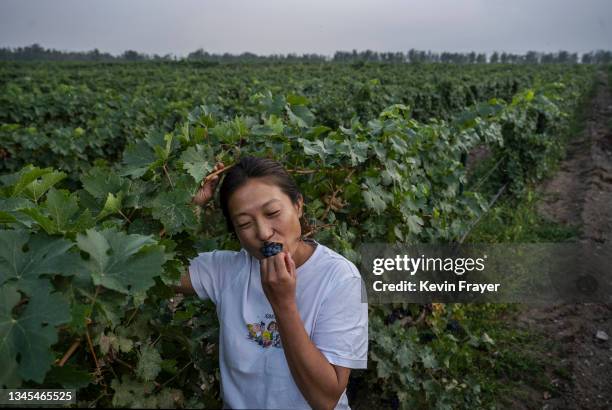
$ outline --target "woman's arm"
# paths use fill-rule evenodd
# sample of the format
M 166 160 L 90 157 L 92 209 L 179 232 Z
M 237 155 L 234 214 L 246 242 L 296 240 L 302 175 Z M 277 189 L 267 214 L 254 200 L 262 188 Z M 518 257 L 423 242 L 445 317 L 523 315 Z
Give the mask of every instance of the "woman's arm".
M 308 403 L 315 409 L 334 409 L 347 385 L 351 369 L 331 364 L 309 338 L 296 306 L 287 307 L 275 313 L 285 355 L 293 378 Z
M 180 285 L 176 286 L 174 286 L 175 293 L 181 293 L 185 295 L 192 295 L 196 294 L 195 290 L 193 287 L 190 277 L 189 273 L 185 273 L 187 274 L 183 274 L 180 278 Z
M 339 366 L 332 365 L 316 346 L 310 338 L 306 331 L 298 310 L 295 297 L 296 279 L 296 270 L 295 263 L 289 253 L 282 252 L 274 256 L 261 260 L 262 286 L 276 317 L 283 348 L 293 379 L 304 397 L 311 406 L 316 409 L 333 409 L 339 400 L 348 382 L 350 369 Z

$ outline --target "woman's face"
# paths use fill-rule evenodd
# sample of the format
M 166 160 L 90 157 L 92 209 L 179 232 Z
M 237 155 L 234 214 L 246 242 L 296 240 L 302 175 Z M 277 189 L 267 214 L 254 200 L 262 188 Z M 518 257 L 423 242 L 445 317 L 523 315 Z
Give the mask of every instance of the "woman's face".
M 301 198 L 295 206 L 286 194 L 277 186 L 266 182 L 265 178 L 250 178 L 244 185 L 232 193 L 228 201 L 229 213 L 241 245 L 252 255 L 260 260 L 264 258 L 260 249 L 266 242 L 277 242 L 283 244 L 283 251 L 289 251 L 293 255 L 297 253 L 301 231 L 299 219 L 302 214 L 303 201 Z

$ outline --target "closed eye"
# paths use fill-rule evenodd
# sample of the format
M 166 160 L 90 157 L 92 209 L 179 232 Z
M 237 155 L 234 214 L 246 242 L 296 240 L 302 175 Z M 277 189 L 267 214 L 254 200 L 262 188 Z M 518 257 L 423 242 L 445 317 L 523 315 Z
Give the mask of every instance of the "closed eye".
M 248 227 L 248 226 L 252 223 L 248 222 L 241 225 L 238 225 L 238 229 L 239 227 L 240 229 Z M 269 213 L 268 216 L 276 216 L 281 212 L 279 211 L 274 211 L 276 212 Z
M 268 212 L 267 216 L 272 217 L 278 216 L 280 214 L 280 210 L 269 213 Z M 248 227 L 250 224 L 250 222 L 249 222 L 236 226 L 241 229 L 244 228 Z

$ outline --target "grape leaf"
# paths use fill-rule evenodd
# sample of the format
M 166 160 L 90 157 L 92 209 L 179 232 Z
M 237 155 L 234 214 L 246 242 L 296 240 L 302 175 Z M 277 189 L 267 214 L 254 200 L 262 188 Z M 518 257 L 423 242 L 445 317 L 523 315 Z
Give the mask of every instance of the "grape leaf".
M 346 140 L 339 145 L 339 152 L 346 156 L 350 158 L 352 166 L 355 166 L 366 161 L 369 145 L 367 142 Z
M 127 176 L 140 177 L 146 173 L 157 159 L 154 151 L 146 141 L 142 140 L 137 143 L 129 146 L 125 151 L 123 157 L 123 167 L 121 171 L 121 176 Z
M 129 180 L 121 177 L 106 169 L 98 167 L 94 167 L 80 177 L 84 189 L 97 199 L 106 199 L 109 193 L 116 193 L 125 189 L 128 187 Z
M 45 379 L 45 384 L 54 383 L 60 384 L 64 389 L 78 389 L 88 386 L 92 381 L 92 377 L 90 373 L 77 367 L 68 364 L 61 367 L 55 366 L 50 370 Z
M 41 284 L 50 285 L 47 279 L 39 279 L 40 275 L 49 274 L 57 274 L 68 276 L 81 272 L 83 267 L 79 254 L 68 252 L 75 244 L 61 238 L 51 238 L 44 234 L 38 234 L 32 237 L 27 232 L 21 231 L 10 231 L 2 230 L 0 234 L 0 285 L 10 280 L 16 280 L 16 285 L 18 289 L 30 295 L 33 290 Z M 29 250 L 23 251 L 26 243 Z
M 12 339 L 9 339 L 11 327 L 14 319 L 11 314 L 12 309 L 20 300 L 20 295 L 14 285 L 5 285 L 0 288 L 0 299 L 3 301 L 0 304 L 0 361 L 3 370 L 0 374 L 0 388 L 16 388 L 21 386 L 21 379 L 18 374 L 18 368 L 19 364 L 16 359 L 16 354 Z
M 198 183 L 214 169 L 214 165 L 215 159 L 213 150 L 209 147 L 205 147 L 197 144 L 195 147 L 190 147 L 184 151 L 180 159 L 183 163 L 183 167 Z
M 374 210 L 379 214 L 386 209 L 388 200 L 389 201 L 394 197 L 390 193 L 385 191 L 380 185 L 372 183 L 371 181 L 368 181 L 364 184 L 367 189 L 363 191 L 363 196 L 366 206 Z
M 321 159 L 321 160 L 325 161 L 327 154 L 329 153 L 326 148 L 323 141 L 321 140 L 310 141 L 302 138 L 298 138 L 297 141 L 303 145 L 303 150 L 305 155 L 312 156 L 318 155 Z
M 115 392 L 112 401 L 112 405 L 115 407 L 128 408 L 126 407 L 137 408 L 157 408 L 157 401 L 155 396 L 148 396 L 153 392 L 155 385 L 151 382 L 142 383 L 126 375 L 119 379 L 113 379 L 111 383 L 111 387 Z
M 30 208 L 22 209 L 21 212 L 29 216 L 45 230 L 49 234 L 72 232 L 84 230 L 93 226 L 95 222 L 89 210 L 85 209 L 77 219 L 76 216 L 79 210 L 78 202 L 76 194 L 71 194 L 65 190 L 58 190 L 51 188 L 48 192 L 44 207 L 45 213 L 41 212 L 41 208 Z
M 44 175 L 40 179 L 36 179 L 26 187 L 25 191 L 24 191 L 29 198 L 37 202 L 50 188 L 58 182 L 62 180 L 66 177 L 66 173 L 54 171 Z
M 19 176 L 19 178 L 14 184 L 12 196 L 17 196 L 23 193 L 27 197 L 35 201 L 36 201 L 53 185 L 66 177 L 66 173 L 54 171 L 50 168 L 41 169 L 37 167 L 31 167 L 31 166 L 23 169 Z
M 290 122 L 296 125 L 301 128 L 307 128 L 313 125 L 315 118 L 314 114 L 305 106 L 301 105 L 295 105 L 297 106 L 286 107 L 286 111 L 288 115 Z
M 15 286 L 11 284 L 3 286 L 2 291 L 3 301 L 8 299 L 8 303 L 4 303 L 0 314 L 0 358 L 9 359 L 9 366 L 19 356 L 18 376 L 25 380 L 32 380 L 38 383 L 42 383 L 55 358 L 50 348 L 57 340 L 57 331 L 56 326 L 70 321 L 70 310 L 68 302 L 58 293 L 50 293 L 48 288 L 44 286 L 38 286 L 33 289 L 27 306 L 23 313 L 17 318 L 13 317 L 11 310 L 19 300 Z M 17 375 L 13 374 L 4 377 L 15 382 Z
M 438 367 L 437 361 L 434 354 L 432 350 L 429 346 L 426 346 L 419 354 L 421 360 L 424 367 L 424 368 L 428 369 L 432 369 Z
M 117 196 L 110 192 L 108 194 L 102 210 L 96 218 L 98 220 L 103 218 L 109 215 L 120 212 L 121 210 L 123 198 L 123 193 L 119 192 Z
M 411 233 L 417 234 L 421 232 L 422 231 L 422 227 L 424 223 L 423 219 L 421 218 L 417 215 L 412 214 L 405 217 L 406 222 L 408 225 Z
M 25 198 L 12 197 L 10 198 L 0 198 L 0 223 L 11 223 L 15 222 L 20 223 L 29 228 L 31 225 L 31 220 L 18 212 L 24 209 L 35 208 L 37 204 Z
M 303 105 L 307 105 L 310 104 L 309 100 L 304 96 L 301 95 L 289 94 L 286 97 L 286 101 L 293 106 Z
M 163 388 L 157 396 L 158 406 L 163 409 L 172 408 L 182 408 L 184 399 L 183 393 L 180 389 L 175 389 Z
M 117 352 L 121 351 L 126 353 L 131 351 L 133 347 L 133 342 L 131 339 L 123 337 L 111 332 L 107 335 L 106 333 L 101 333 L 97 342 L 103 355 L 107 355 L 111 347 Z
M 9 213 L 4 211 L 0 211 L 0 223 L 4 224 L 16 222 L 17 220 L 14 216 Z
M 100 232 L 90 228 L 85 234 L 78 234 L 77 239 L 78 247 L 90 255 L 90 259 L 85 263 L 95 286 L 100 285 L 125 294 L 129 294 L 141 291 L 145 291 L 155 284 L 153 277 L 160 275 L 165 258 L 162 246 L 156 245 L 154 240 L 149 236 L 122 233 L 112 229 L 107 229 Z
M 147 195 L 155 189 L 155 185 L 147 183 L 141 180 L 137 180 L 133 181 L 130 181 L 127 191 L 121 191 L 124 193 L 123 206 L 125 208 L 135 208 L 137 209 L 142 208 L 148 205 Z
M 142 346 L 138 355 L 139 358 L 136 370 L 136 374 L 145 381 L 154 381 L 161 369 L 161 365 L 162 359 L 159 352 L 151 345 L 146 344 Z
M 76 195 L 71 195 L 67 190 L 58 190 L 51 188 L 48 193 L 45 204 L 50 214 L 53 221 L 54 221 L 58 231 L 62 230 L 61 228 L 67 226 L 73 216 L 77 213 L 79 209 Z
M 197 221 L 193 212 L 189 204 L 191 200 L 191 193 L 185 189 L 176 189 L 171 192 L 161 192 L 153 201 L 152 216 L 162 222 L 167 234 L 171 235 L 178 232 L 182 231 L 187 227 L 193 227 L 197 225 Z
M 35 207 L 35 204 L 29 200 L 24 198 L 2 198 L 0 201 L 0 211 L 7 211 L 7 212 L 20 210 L 26 208 L 31 208 Z

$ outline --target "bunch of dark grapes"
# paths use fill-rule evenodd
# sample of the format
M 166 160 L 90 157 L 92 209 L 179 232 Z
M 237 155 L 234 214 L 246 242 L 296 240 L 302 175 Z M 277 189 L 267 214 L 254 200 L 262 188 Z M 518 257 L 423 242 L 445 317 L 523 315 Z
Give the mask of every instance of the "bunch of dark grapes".
M 385 324 L 389 325 L 393 323 L 397 320 L 404 318 L 404 317 L 409 315 L 409 312 L 402 308 L 395 308 L 386 318 L 385 320 Z
M 284 246 L 280 243 L 274 242 L 266 242 L 262 248 L 261 247 L 261 252 L 266 258 L 272 256 L 273 256 L 281 252 Z

